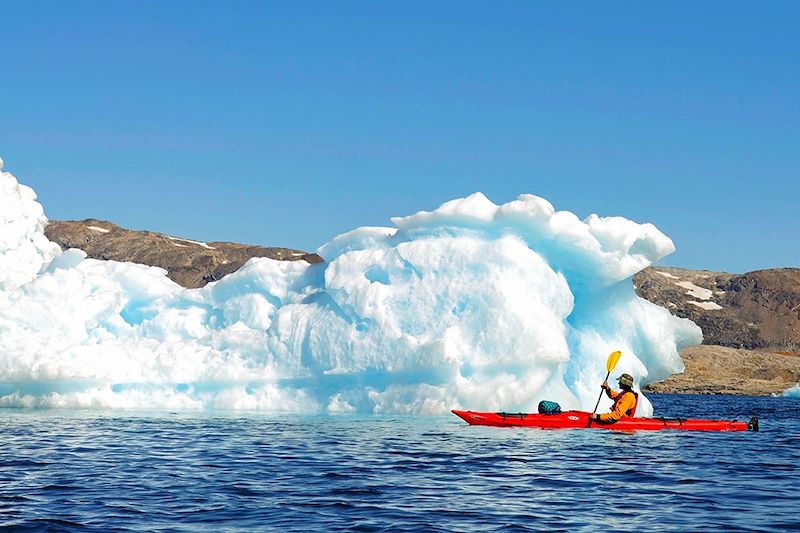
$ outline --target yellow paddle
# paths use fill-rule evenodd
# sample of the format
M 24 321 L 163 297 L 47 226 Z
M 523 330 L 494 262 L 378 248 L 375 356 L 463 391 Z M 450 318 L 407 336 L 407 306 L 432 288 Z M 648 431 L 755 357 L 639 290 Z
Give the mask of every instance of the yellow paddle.
M 618 362 L 621 355 L 621 351 L 614 351 L 609 355 L 606 363 L 607 375 L 604 381 L 607 381 L 610 376 L 610 374 L 616 366 Z M 603 394 L 603 390 L 601 387 L 601 392 L 598 398 L 598 400 L 592 413 L 592 416 L 589 417 L 589 422 L 588 424 L 590 427 L 592 419 L 596 412 Z

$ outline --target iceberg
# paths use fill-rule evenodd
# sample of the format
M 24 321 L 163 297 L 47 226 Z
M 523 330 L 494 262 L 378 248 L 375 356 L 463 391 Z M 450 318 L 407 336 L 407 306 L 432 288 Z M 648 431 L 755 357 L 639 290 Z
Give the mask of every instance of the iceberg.
M 624 352 L 614 374 L 629 372 L 639 387 L 684 369 L 678 351 L 703 339 L 698 326 L 636 296 L 631 276 L 674 250 L 673 242 L 653 225 L 594 215 L 582 220 L 570 212 L 558 211 L 545 199 L 527 194 L 499 206 L 480 193 L 446 202 L 434 210 L 391 219 L 392 227 L 362 227 L 334 237 L 317 251 L 327 261 L 317 264 L 256 258 L 225 278 L 199 289 L 184 289 L 167 278 L 165 270 L 136 264 L 89 259 L 80 249 L 63 251 L 44 236 L 46 218 L 33 190 L 20 184 L 0 165 L 0 406 L 85 408 L 239 410 L 440 414 L 453 409 L 533 411 L 540 399 L 556 400 L 565 408 L 593 409 L 605 371 L 605 358 L 614 349 Z M 650 415 L 653 408 L 642 394 L 637 414 Z
M 798 384 L 783 391 L 780 396 L 792 398 L 800 398 L 800 382 Z

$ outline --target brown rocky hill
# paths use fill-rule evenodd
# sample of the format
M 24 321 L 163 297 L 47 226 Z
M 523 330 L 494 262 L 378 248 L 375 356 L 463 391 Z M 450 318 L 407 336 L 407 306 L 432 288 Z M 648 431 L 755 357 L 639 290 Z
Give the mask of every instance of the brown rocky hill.
M 704 335 L 703 345 L 686 348 L 681 354 L 687 369 L 659 383 L 650 384 L 646 389 L 657 392 L 758 395 L 779 393 L 800 382 L 800 269 L 788 268 L 756 271 L 738 275 L 726 273 L 651 266 L 633 277 L 638 295 L 666 308 L 674 315 L 690 319 L 700 326 Z
M 770 349 L 782 351 L 800 351 L 800 268 L 787 268 L 755 271 L 739 275 L 725 273 L 662 267 L 650 267 L 634 276 L 634 283 L 638 295 L 669 310 L 674 315 L 690 319 L 700 326 L 704 335 L 703 344 L 749 349 Z
M 322 262 L 322 258 L 316 254 L 287 248 L 252 246 L 226 242 L 207 243 L 185 239 L 148 231 L 132 231 L 106 221 L 89 219 L 82 221 L 50 221 L 44 230 L 48 239 L 59 244 L 63 249 L 78 248 L 86 252 L 90 258 L 106 260 L 127 261 L 164 268 L 172 280 L 187 288 L 201 287 L 237 270 L 251 257 L 264 257 L 289 261 L 302 260 L 312 263 Z

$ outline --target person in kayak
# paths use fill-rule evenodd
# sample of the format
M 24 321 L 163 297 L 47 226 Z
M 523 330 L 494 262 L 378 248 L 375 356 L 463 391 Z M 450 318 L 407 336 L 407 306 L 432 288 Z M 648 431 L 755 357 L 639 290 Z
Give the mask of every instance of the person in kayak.
M 632 390 L 633 386 L 633 377 L 627 373 L 623 373 L 618 380 L 621 391 L 617 392 L 609 386 L 607 381 L 603 382 L 602 387 L 608 397 L 615 401 L 610 412 L 603 414 L 598 414 L 590 416 L 590 420 L 602 424 L 608 424 L 613 423 L 624 417 L 633 416 L 635 412 L 638 401 L 638 395 Z

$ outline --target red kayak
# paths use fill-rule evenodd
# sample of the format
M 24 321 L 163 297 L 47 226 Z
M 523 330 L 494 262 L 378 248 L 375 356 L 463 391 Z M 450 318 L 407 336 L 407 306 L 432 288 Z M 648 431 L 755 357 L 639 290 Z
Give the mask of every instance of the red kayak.
M 557 414 L 474 412 L 470 411 L 452 410 L 453 413 L 472 425 L 504 427 L 570 428 L 595 428 L 621 430 L 658 430 L 667 429 L 705 431 L 758 431 L 758 417 L 753 417 L 749 422 L 714 420 L 669 418 L 650 418 L 628 417 L 611 424 L 603 424 L 595 422 L 589 423 L 590 413 L 581 411 L 568 411 Z

